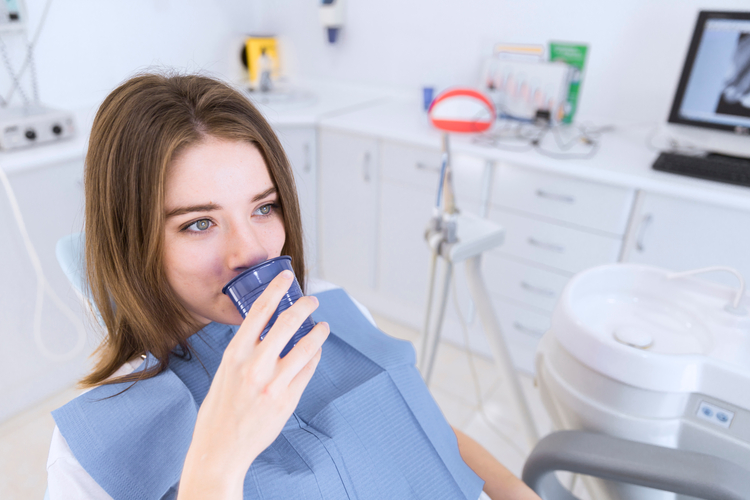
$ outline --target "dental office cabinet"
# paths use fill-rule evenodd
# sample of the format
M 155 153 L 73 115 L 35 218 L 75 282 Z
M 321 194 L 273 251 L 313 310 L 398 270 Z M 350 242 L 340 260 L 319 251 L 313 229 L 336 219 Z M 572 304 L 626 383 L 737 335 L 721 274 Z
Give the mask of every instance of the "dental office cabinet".
M 531 374 L 537 342 L 549 327 L 552 310 L 567 280 L 584 269 L 613 262 L 633 262 L 681 270 L 717 265 L 731 266 L 750 278 L 750 193 L 749 189 L 651 171 L 650 167 L 657 154 L 646 146 L 647 129 L 625 127 L 603 136 L 600 149 L 591 160 L 552 159 L 533 151 L 518 153 L 476 144 L 467 136 L 452 135 L 453 171 L 459 209 L 487 216 L 505 228 L 505 243 L 483 257 L 483 273 L 516 367 Z M 320 270 L 323 277 L 341 284 L 373 310 L 421 331 L 426 300 L 429 254 L 423 235 L 434 204 L 441 154 L 439 133 L 431 129 L 415 102 L 395 99 L 320 121 L 319 131 L 320 207 Z M 489 354 L 478 320 L 471 317 L 471 303 L 459 268 L 456 279 L 460 316 L 451 302 L 442 337 L 463 345 L 460 317 L 470 320 L 470 342 L 474 350 Z M 738 285 L 733 276 L 714 273 L 706 277 L 734 287 Z

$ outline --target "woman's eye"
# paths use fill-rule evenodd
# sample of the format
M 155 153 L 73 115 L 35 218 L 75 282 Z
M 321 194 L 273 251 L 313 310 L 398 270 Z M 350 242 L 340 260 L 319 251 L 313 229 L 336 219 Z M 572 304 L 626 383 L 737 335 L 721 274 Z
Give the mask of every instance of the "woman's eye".
M 209 219 L 202 219 L 194 222 L 185 228 L 188 230 L 193 231 L 204 231 L 211 227 L 212 223 Z
M 256 210 L 256 213 L 263 216 L 269 215 L 273 212 L 274 206 L 274 204 L 268 204 L 263 206 L 262 206 Z

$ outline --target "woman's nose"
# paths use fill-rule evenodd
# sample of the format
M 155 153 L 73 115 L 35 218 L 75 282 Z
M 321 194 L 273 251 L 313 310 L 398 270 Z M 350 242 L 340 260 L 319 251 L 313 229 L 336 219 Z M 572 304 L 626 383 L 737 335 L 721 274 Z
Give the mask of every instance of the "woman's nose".
M 268 253 L 255 230 L 251 227 L 243 225 L 229 232 L 227 236 L 227 264 L 229 268 L 239 273 L 268 259 Z

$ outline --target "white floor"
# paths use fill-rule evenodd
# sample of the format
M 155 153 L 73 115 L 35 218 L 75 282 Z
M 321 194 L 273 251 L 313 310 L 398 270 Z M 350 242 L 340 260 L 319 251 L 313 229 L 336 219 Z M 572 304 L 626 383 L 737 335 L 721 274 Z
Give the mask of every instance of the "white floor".
M 499 371 L 489 359 L 478 356 L 473 357 L 479 378 L 485 417 L 480 412 L 466 351 L 447 343 L 442 343 L 439 348 L 430 390 L 450 424 L 462 430 L 479 442 L 516 475 L 520 475 L 528 448 L 524 441 L 517 410 L 506 390 Z M 77 395 L 77 391 L 71 388 L 0 425 L 0 500 L 42 500 L 46 486 L 46 460 L 50 438 L 54 427 L 50 412 Z M 540 435 L 548 433 L 551 427 L 531 377 L 522 377 L 521 382 Z M 382 317 L 375 317 L 381 329 L 393 336 L 416 342 L 418 333 Z

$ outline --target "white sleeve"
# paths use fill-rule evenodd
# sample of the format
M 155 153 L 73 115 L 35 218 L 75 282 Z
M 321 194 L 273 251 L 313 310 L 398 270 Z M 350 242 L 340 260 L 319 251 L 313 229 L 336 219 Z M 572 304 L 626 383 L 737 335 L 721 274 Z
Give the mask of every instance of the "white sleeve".
M 106 492 L 85 470 L 75 458 L 66 441 L 56 425 L 53 433 L 47 465 L 49 500 L 113 500 Z
M 57 426 L 54 428 L 47 464 L 49 500 L 112 500 L 111 496 L 89 475 L 74 456 L 64 437 Z M 142 359 L 138 358 L 124 363 L 111 377 L 123 376 L 132 372 L 142 363 Z

